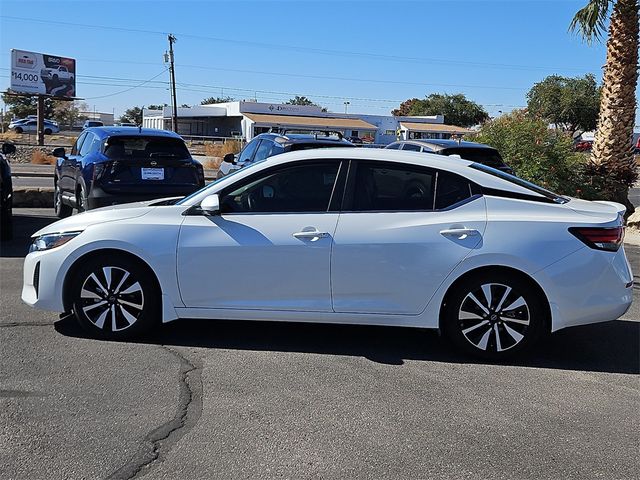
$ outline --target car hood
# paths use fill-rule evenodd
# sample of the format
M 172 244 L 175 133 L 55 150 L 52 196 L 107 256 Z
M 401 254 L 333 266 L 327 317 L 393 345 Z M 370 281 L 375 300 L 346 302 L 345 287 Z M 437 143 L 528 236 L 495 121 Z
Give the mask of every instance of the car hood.
M 32 237 L 40 236 L 44 234 L 75 231 L 81 231 L 92 225 L 100 223 L 110 222 L 140 217 L 147 214 L 155 208 L 154 204 L 158 203 L 159 200 L 131 203 L 100 208 L 81 213 L 55 222 L 34 233 Z

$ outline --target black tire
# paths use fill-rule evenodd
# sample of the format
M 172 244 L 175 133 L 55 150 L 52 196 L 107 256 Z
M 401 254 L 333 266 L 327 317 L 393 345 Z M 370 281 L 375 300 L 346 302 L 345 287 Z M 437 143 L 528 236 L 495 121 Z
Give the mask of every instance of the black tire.
M 80 213 L 88 210 L 88 201 L 87 196 L 86 189 L 83 184 L 80 184 L 77 189 L 77 193 L 76 202 L 78 212 Z
M 21 127 L 17 127 L 14 129 L 17 134 L 19 134 L 23 133 L 23 129 Z
M 71 301 L 76 319 L 82 328 L 93 337 L 116 340 L 126 340 L 141 336 L 160 321 L 160 292 L 152 272 L 144 264 L 123 256 L 109 255 L 104 257 L 94 257 L 83 263 L 72 279 Z
M 58 218 L 66 218 L 72 215 L 73 211 L 72 207 L 64 204 L 62 198 L 62 193 L 57 182 L 56 182 L 54 186 L 54 212 Z
M 52 78 L 52 80 L 57 82 L 59 78 L 58 75 L 53 75 Z
M 52 130 L 48 128 L 47 127 L 44 131 L 45 136 L 46 135 L 50 135 L 52 134 Z
M 530 282 L 517 275 L 502 272 L 494 273 L 486 273 L 470 276 L 455 286 L 447 297 L 444 309 L 444 317 L 441 325 L 444 335 L 461 351 L 480 358 L 494 360 L 502 360 L 524 351 L 532 346 L 540 337 L 545 330 L 548 315 L 544 300 Z

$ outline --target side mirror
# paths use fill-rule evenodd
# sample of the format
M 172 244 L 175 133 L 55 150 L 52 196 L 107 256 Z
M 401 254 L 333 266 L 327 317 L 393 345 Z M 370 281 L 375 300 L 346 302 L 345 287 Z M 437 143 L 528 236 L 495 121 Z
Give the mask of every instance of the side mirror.
M 15 145 L 8 143 L 3 143 L 2 148 L 2 153 L 5 154 L 12 154 L 16 152 L 16 148 Z
M 220 213 L 220 205 L 219 196 L 215 193 L 204 198 L 200 204 L 200 208 L 205 215 L 209 215 L 211 216 L 216 215 Z
M 57 147 L 59 148 L 55 148 L 52 152 L 52 155 L 57 158 L 66 158 L 66 151 L 64 147 Z
M 223 158 L 223 162 L 234 164 L 236 163 L 235 156 L 235 154 L 231 153 L 227 153 Z

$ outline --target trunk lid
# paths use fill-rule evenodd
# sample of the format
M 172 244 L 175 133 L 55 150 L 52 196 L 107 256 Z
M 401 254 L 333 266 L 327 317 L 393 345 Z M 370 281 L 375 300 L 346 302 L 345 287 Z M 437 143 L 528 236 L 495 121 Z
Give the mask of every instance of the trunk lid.
M 627 207 L 619 203 L 607 201 L 592 201 L 574 198 L 570 198 L 570 201 L 565 206 L 580 214 L 593 217 L 598 217 L 602 219 L 602 221 L 613 221 L 624 216 Z

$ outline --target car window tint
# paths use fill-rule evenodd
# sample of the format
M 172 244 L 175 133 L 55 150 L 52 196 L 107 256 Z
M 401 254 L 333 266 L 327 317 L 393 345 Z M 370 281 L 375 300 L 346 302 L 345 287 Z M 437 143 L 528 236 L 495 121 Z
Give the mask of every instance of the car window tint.
M 256 162 L 264 159 L 270 156 L 273 144 L 270 140 L 262 140 L 259 145 L 253 158 L 253 161 Z
M 237 161 L 239 163 L 245 162 L 250 160 L 257 147 L 260 140 L 256 139 L 247 144 L 240 154 L 240 155 Z
M 79 152 L 80 156 L 84 156 L 88 154 L 91 150 L 91 147 L 93 143 L 95 137 L 92 133 L 87 133 L 85 140 L 83 142 Z
M 500 168 L 505 166 L 505 165 L 498 151 L 493 149 L 485 148 L 450 148 L 443 151 L 443 155 L 458 155 L 463 159 L 483 164 L 495 168 Z
M 404 144 L 403 146 L 403 150 L 408 151 L 420 151 L 421 147 L 419 145 L 411 144 Z
M 444 172 L 438 171 L 435 204 L 435 209 L 444 209 L 468 198 L 472 195 L 470 185 L 468 181 L 462 177 L 448 172 Z
M 148 137 L 140 136 L 111 136 L 105 143 L 104 154 L 109 158 L 119 158 L 131 160 L 136 159 L 148 160 L 149 159 L 168 159 L 172 158 L 181 159 L 189 159 L 190 155 L 182 139 L 152 136 Z
M 328 209 L 331 196 L 338 172 L 339 161 L 326 163 L 297 165 L 292 167 L 282 168 L 275 171 L 271 170 L 260 176 L 252 179 L 223 196 L 221 206 L 222 213 L 258 213 L 281 212 L 324 212 Z
M 86 131 L 80 135 L 77 139 L 72 148 L 70 154 L 73 155 L 77 155 L 79 150 L 81 147 L 82 143 L 87 135 Z
M 397 211 L 432 210 L 434 199 L 434 183 L 435 174 L 433 170 L 406 165 L 385 164 L 365 162 L 358 164 L 354 188 L 353 211 Z
M 400 149 L 401 145 L 400 143 L 394 143 L 389 145 L 385 148 L 390 149 Z

